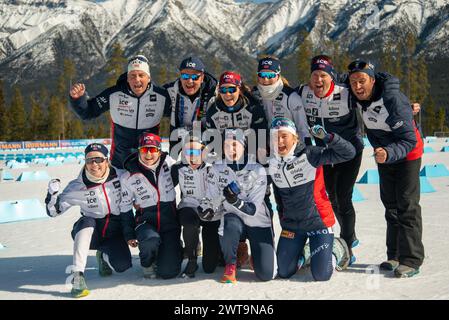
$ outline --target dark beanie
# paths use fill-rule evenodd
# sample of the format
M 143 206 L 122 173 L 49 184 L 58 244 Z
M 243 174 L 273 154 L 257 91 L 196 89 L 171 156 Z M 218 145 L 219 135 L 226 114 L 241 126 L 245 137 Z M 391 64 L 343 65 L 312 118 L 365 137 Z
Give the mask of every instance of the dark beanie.
M 85 149 L 85 156 L 90 152 L 99 152 L 103 154 L 106 158 L 108 155 L 108 150 L 106 146 L 100 143 L 90 143 Z

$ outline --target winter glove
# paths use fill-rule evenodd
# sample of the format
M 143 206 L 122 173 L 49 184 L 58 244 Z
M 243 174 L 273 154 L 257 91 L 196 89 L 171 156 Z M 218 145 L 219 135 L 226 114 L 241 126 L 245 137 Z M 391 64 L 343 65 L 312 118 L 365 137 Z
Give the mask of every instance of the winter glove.
M 54 195 L 58 193 L 60 190 L 61 184 L 59 179 L 52 179 L 49 181 L 48 188 L 48 192 L 50 195 Z
M 212 208 L 212 204 L 209 199 L 203 199 L 198 207 L 197 206 L 198 214 L 201 219 L 209 221 L 214 217 L 215 213 L 213 209 Z
M 225 187 L 223 191 L 223 195 L 227 201 L 231 204 L 235 204 L 238 200 L 238 194 L 240 194 L 240 188 L 236 182 L 234 181 L 233 181 Z
M 327 133 L 323 126 L 319 125 L 315 125 L 309 129 L 311 135 L 316 138 L 323 140 L 325 140 L 325 142 L 329 142 L 332 141 L 333 137 L 333 134 L 331 134 Z
M 324 128 L 320 125 L 315 125 L 309 129 L 311 135 L 317 138 L 322 140 L 323 139 L 326 137 L 327 133 Z

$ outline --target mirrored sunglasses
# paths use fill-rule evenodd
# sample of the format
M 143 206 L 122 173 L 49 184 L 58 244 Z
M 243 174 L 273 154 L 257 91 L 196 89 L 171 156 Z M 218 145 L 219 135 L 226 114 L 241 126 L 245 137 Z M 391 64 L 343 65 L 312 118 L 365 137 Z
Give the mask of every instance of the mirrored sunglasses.
M 271 79 L 276 78 L 276 76 L 280 73 L 274 72 L 258 72 L 258 77 L 263 78 Z
M 237 87 L 233 86 L 229 86 L 231 87 L 221 87 L 219 88 L 219 92 L 222 94 L 230 93 L 231 94 L 235 93 L 237 91 Z
M 85 159 L 85 163 L 91 165 L 89 164 L 97 163 L 95 164 L 100 164 L 107 160 L 107 157 L 93 157 L 91 158 L 87 158 Z
M 192 74 L 182 73 L 181 75 L 181 79 L 183 80 L 187 80 L 192 79 L 192 81 L 197 81 L 200 77 L 202 75 L 196 74 Z

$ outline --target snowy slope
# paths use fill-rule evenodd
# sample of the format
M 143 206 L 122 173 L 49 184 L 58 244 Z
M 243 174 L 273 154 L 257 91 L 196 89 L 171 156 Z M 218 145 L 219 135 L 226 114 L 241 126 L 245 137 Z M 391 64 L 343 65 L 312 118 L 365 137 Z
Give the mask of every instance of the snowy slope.
M 414 28 L 418 33 L 421 43 L 420 52 L 430 57 L 446 55 L 449 50 L 447 39 L 449 31 L 449 4 L 443 0 L 386 0 L 283 0 L 263 3 L 245 2 L 236 2 L 232 0 L 107 0 L 98 2 L 78 0 L 53 1 L 33 0 L 1 0 L 0 5 L 0 69 L 15 82 L 25 83 L 38 80 L 44 72 L 46 77 L 51 76 L 48 71 L 53 65 L 56 74 L 62 57 L 68 57 L 74 60 L 80 68 L 79 73 L 82 78 L 90 78 L 101 70 L 114 43 L 119 41 L 126 50 L 127 56 L 142 52 L 154 60 L 157 67 L 163 64 L 178 64 L 179 57 L 192 52 L 204 56 L 212 56 L 219 60 L 223 67 L 250 70 L 255 56 L 259 53 L 266 52 L 274 53 L 282 57 L 294 52 L 300 43 L 299 32 L 303 30 L 310 31 L 315 43 L 328 39 L 338 40 L 342 47 L 349 47 L 357 52 L 365 53 L 374 48 L 366 45 L 374 41 L 379 44 L 373 49 L 380 50 L 383 39 L 400 36 L 406 28 Z M 374 28 L 366 23 L 367 19 L 374 22 Z
M 91 293 L 85 300 L 106 299 L 236 299 L 311 299 L 449 299 L 449 280 L 446 272 L 449 259 L 448 235 L 449 222 L 447 218 L 449 177 L 428 179 L 438 192 L 421 195 L 425 252 L 425 262 L 421 269 L 421 274 L 411 279 L 395 279 L 389 272 L 375 273 L 370 272 L 385 258 L 385 234 L 386 226 L 383 207 L 379 199 L 379 185 L 356 185 L 367 200 L 355 203 L 357 215 L 357 233 L 362 245 L 354 250 L 358 261 L 346 271 L 334 273 L 330 281 L 318 283 L 313 281 L 309 270 L 303 270 L 288 280 L 258 281 L 250 270 L 240 270 L 237 275 L 239 282 L 235 285 L 225 285 L 218 283 L 224 268 L 218 268 L 215 273 L 208 275 L 199 270 L 195 279 L 149 280 L 143 279 L 136 250 L 133 251 L 133 268 L 122 274 L 116 274 L 106 279 L 99 277 L 93 250 L 87 264 L 86 277 Z M 72 260 L 72 243 L 70 231 L 79 214 L 75 208 L 58 218 L 6 224 L 0 224 L 0 241 L 6 248 L 0 250 L 0 299 L 70 299 L 69 290 L 65 285 L 66 275 L 65 270 Z M 5 182 L 0 184 L 0 200 L 35 197 L 44 200 L 47 182 Z M 76 165 L 68 165 L 63 168 L 44 168 L 54 177 L 59 177 L 64 185 L 78 174 L 80 167 Z M 442 163 L 449 167 L 449 153 L 436 152 L 423 155 L 423 165 Z M 370 148 L 366 148 L 359 177 L 368 169 L 375 168 Z M 429 145 L 436 150 L 447 144 L 440 140 Z M 275 217 L 276 242 L 280 231 L 278 221 Z M 17 169 L 13 173 L 16 177 L 21 170 Z

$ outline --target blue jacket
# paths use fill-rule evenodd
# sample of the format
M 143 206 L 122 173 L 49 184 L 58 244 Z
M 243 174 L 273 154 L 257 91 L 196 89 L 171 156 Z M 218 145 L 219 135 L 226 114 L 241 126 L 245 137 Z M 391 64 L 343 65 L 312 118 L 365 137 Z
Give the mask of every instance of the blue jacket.
M 363 120 L 367 130 L 367 136 L 373 148 L 382 147 L 387 151 L 387 158 L 386 163 L 392 163 L 405 160 L 406 158 L 410 160 L 415 159 L 420 157 L 422 153 L 417 145 L 418 137 L 418 133 L 414 124 L 412 112 L 408 98 L 400 91 L 399 80 L 388 73 L 376 73 L 373 97 L 368 101 L 358 101 L 353 95 L 353 101 L 361 111 Z M 408 158 L 409 152 L 413 155 L 412 159 Z
M 335 218 L 334 213 L 326 192 L 322 166 L 343 162 L 352 159 L 355 155 L 355 149 L 353 145 L 336 134 L 334 134 L 332 139 L 325 138 L 328 147 L 310 146 L 305 147 L 304 144 L 299 144 L 292 155 L 283 157 L 277 155 L 270 159 L 268 172 L 273 183 L 281 226 L 283 230 L 287 230 L 291 231 L 300 230 L 307 232 L 332 227 L 335 222 Z

